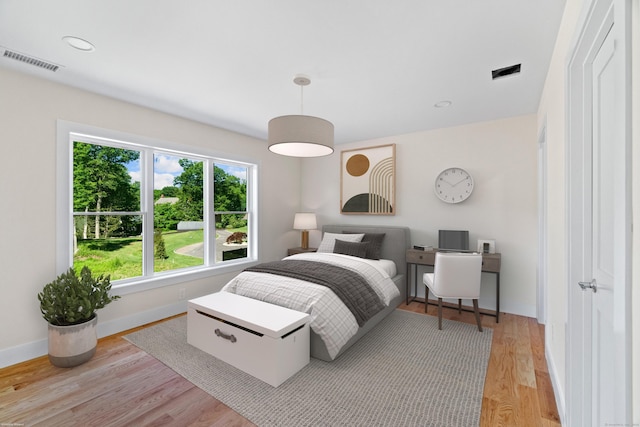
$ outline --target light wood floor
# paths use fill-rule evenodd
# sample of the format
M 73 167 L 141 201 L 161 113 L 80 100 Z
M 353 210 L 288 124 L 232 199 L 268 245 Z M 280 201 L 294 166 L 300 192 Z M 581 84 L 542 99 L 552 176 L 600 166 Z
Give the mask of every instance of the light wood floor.
M 50 366 L 46 356 L 5 368 L 0 370 L 0 425 L 73 426 L 161 426 L 253 426 L 250 422 L 233 411 L 121 337 L 131 331 L 100 339 L 96 356 L 85 364 L 69 370 Z M 483 327 L 493 328 L 494 334 L 483 398 L 481 426 L 560 426 L 552 388 L 544 356 L 543 328 L 533 319 L 507 314 L 501 315 L 501 321 L 496 326 L 494 317 L 482 316 Z M 445 308 L 444 318 L 474 323 L 473 314 Z M 400 308 L 424 314 L 424 303 L 413 302 Z M 429 306 L 429 315 L 436 315 L 436 307 Z

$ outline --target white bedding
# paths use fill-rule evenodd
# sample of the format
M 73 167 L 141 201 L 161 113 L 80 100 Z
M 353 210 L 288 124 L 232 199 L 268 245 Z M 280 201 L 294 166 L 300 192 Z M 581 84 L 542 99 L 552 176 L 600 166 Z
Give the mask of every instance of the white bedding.
M 310 314 L 310 327 L 325 342 L 329 355 L 333 360 L 342 347 L 358 330 L 358 325 L 354 316 L 333 291 L 323 286 L 292 278 L 263 273 L 245 272 L 241 273 L 224 286 L 222 291 L 231 292 Z M 285 258 L 324 262 L 356 271 L 365 277 L 383 303 L 388 306 L 391 300 L 399 295 L 399 291 L 391 279 L 395 274 L 395 264 L 388 260 L 372 260 L 331 253 L 304 253 Z

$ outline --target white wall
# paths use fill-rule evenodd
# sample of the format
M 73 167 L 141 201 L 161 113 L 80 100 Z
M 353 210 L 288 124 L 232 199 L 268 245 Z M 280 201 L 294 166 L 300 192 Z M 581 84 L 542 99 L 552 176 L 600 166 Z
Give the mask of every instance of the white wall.
M 535 114 L 514 118 L 404 135 L 338 146 L 335 153 L 329 157 L 303 160 L 302 174 L 302 205 L 305 209 L 317 212 L 319 225 L 331 223 L 400 225 L 411 227 L 413 244 L 430 244 L 437 247 L 438 229 L 464 229 L 470 231 L 470 246 L 475 248 L 477 239 L 496 239 L 496 251 L 502 252 L 501 289 L 501 311 L 536 317 L 537 215 L 537 132 Z M 361 215 L 340 215 L 340 150 L 396 143 L 397 213 L 393 216 Z M 462 203 L 454 205 L 443 203 L 435 195 L 433 187 L 436 176 L 441 170 L 452 166 L 465 168 L 474 178 L 475 188 L 471 197 Z M 495 309 L 495 280 L 493 274 L 484 274 L 480 307 Z M 320 232 L 311 232 L 311 246 L 319 244 Z
M 36 295 L 46 283 L 55 278 L 56 243 L 55 238 L 56 174 L 56 120 L 60 119 L 187 145 L 204 147 L 257 162 L 259 166 L 260 234 L 260 252 L 262 260 L 274 260 L 286 255 L 286 248 L 298 245 L 299 236 L 292 228 L 294 213 L 299 209 L 300 179 L 300 160 L 271 154 L 266 147 L 266 142 L 54 83 L 0 68 L 0 140 L 3 160 L 0 169 L 0 196 L 2 200 L 0 219 L 0 323 L 0 367 L 46 353 L 47 326 L 40 314 Z M 178 288 L 186 288 L 187 299 L 219 290 L 234 274 L 226 274 L 154 290 L 126 295 L 99 312 L 99 335 L 111 333 L 186 310 L 186 300 L 178 301 Z

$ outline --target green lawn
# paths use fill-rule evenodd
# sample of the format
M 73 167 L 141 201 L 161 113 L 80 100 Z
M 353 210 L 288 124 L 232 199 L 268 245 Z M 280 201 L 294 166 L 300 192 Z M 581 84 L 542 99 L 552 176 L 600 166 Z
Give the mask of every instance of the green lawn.
M 116 280 L 140 276 L 142 275 L 142 237 L 132 237 L 130 238 L 116 238 L 78 241 L 78 250 L 74 257 L 74 268 L 79 272 L 85 265 L 89 267 L 94 275 L 111 274 L 111 280 Z M 155 259 L 155 266 L 154 271 L 159 272 L 201 265 L 204 263 L 202 258 L 177 254 L 174 250 L 196 243 L 203 243 L 203 230 L 181 232 L 174 231 L 162 233 L 168 258 L 164 260 Z
M 203 265 L 204 261 L 201 257 L 182 255 L 175 253 L 176 250 L 194 244 L 203 242 L 203 230 L 181 232 L 175 231 L 163 232 L 163 236 L 165 243 L 166 253 L 169 258 L 162 260 L 158 259 L 154 259 L 154 271 L 158 272 L 171 270 L 188 267 Z

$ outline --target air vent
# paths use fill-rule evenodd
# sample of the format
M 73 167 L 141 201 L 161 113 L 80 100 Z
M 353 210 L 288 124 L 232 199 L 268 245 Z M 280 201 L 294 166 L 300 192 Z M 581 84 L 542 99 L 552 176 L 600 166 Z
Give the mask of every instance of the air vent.
M 3 57 L 12 59 L 28 64 L 49 70 L 55 72 L 59 69 L 59 65 L 48 62 L 32 57 L 27 56 L 22 54 L 5 49 Z
M 498 69 L 492 71 L 492 78 L 493 80 L 504 77 L 514 74 L 520 73 L 521 69 L 521 64 L 517 64 L 515 65 L 514 65 Z

